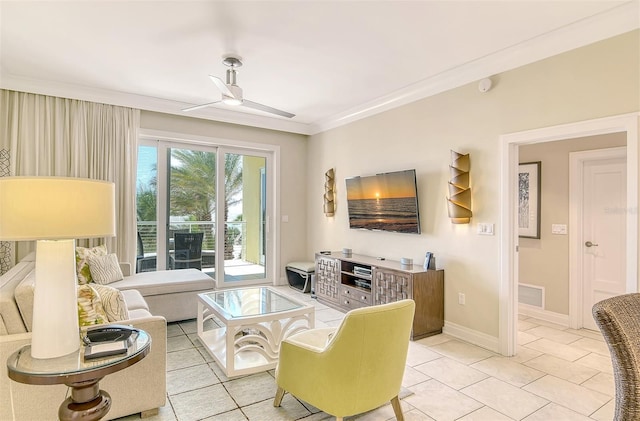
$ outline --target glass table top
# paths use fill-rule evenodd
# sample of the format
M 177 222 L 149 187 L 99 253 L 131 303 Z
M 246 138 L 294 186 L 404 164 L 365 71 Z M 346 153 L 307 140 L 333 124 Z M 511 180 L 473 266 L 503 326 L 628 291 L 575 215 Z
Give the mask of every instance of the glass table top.
M 216 308 L 223 313 L 230 319 L 236 319 L 246 317 L 263 315 L 298 309 L 305 307 L 305 305 L 287 297 L 268 287 L 252 287 L 246 288 L 223 290 L 200 294 L 199 295 L 208 305 Z
M 103 371 L 108 373 L 111 368 L 138 357 L 147 352 L 151 342 L 151 337 L 144 331 L 138 330 L 133 342 L 129 347 L 126 354 L 119 355 L 84 361 L 84 349 L 82 345 L 79 350 L 61 357 L 45 359 L 36 359 L 31 356 L 31 346 L 27 345 L 11 355 L 7 361 L 7 368 L 16 379 L 26 377 L 42 379 L 28 382 L 34 384 L 44 384 L 59 383 L 48 379 L 73 375 L 77 376 L 86 373 Z

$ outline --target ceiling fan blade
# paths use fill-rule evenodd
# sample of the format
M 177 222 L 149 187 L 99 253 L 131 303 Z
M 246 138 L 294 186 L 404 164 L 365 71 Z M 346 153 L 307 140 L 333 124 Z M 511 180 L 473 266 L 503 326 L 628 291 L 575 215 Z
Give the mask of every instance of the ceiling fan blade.
M 291 118 L 296 115 L 285 111 L 277 109 L 261 104 L 251 101 L 245 99 L 242 104 L 243 106 L 270 113 L 282 116 L 287 118 Z
M 209 75 L 210 78 L 218 88 L 223 94 L 235 98 L 234 94 L 231 91 L 227 86 L 223 80 L 215 76 L 211 75 Z
M 212 102 L 203 104 L 190 107 L 189 107 L 182 109 L 183 112 L 187 112 L 192 111 L 210 106 L 217 103 L 221 102 L 220 100 Z

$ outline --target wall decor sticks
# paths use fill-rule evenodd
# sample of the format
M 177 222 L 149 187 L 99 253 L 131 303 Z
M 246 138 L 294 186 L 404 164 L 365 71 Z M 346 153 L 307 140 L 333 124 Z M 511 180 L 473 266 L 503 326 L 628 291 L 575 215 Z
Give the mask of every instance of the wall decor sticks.
M 324 212 L 327 217 L 334 216 L 335 210 L 335 180 L 334 169 L 332 168 L 325 173 L 325 181 L 324 204 Z
M 449 196 L 447 199 L 448 213 L 452 223 L 457 224 L 468 224 L 472 216 L 471 203 L 471 190 L 469 186 L 469 179 L 470 161 L 469 154 L 461 154 L 452 150 L 451 151 L 450 180 L 448 184 Z

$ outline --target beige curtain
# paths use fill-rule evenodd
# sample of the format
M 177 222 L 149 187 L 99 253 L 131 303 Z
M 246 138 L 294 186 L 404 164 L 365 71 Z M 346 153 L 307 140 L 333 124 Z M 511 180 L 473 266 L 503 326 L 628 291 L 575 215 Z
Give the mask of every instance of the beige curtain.
M 67 176 L 105 180 L 115 182 L 116 194 L 117 237 L 104 240 L 110 252 L 116 253 L 120 261 L 135 263 L 136 249 L 136 220 L 135 197 L 137 154 L 137 143 L 140 110 L 103 104 L 4 90 L 0 90 L 0 123 L 4 126 L 0 130 L 0 151 L 7 150 L 9 154 L 9 171 L 11 175 L 48 176 Z

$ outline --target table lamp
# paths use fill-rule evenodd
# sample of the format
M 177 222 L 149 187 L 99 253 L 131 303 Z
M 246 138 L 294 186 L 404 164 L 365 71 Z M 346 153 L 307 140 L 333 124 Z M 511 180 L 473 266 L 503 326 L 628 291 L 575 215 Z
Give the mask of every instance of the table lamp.
M 80 345 L 76 287 L 77 283 L 75 251 L 75 238 L 115 237 L 115 187 L 113 183 L 89 179 L 52 177 L 0 177 L 0 240 L 9 241 L 37 240 L 36 249 L 35 282 L 31 352 L 32 357 L 42 359 L 59 357 L 76 351 Z

